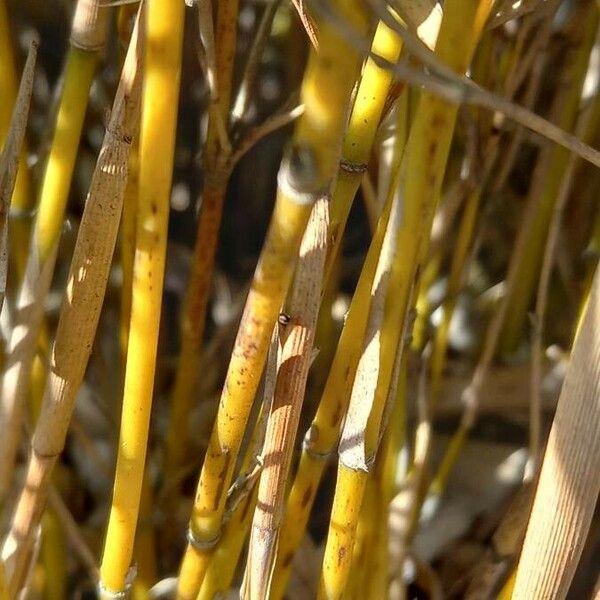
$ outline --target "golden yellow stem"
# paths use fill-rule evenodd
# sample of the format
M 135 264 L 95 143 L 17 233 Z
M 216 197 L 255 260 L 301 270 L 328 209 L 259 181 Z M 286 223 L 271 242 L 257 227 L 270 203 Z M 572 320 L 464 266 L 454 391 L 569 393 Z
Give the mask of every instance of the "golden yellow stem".
M 139 192 L 131 315 L 120 434 L 113 497 L 101 567 L 101 596 L 124 591 L 126 587 L 137 523 L 144 472 L 157 349 L 166 250 L 170 192 L 173 164 L 182 49 L 184 5 L 176 0 L 153 0 L 146 9 L 144 49 L 144 75 L 140 140 Z
M 24 278 L 17 303 L 19 317 L 13 328 L 7 347 L 8 363 L 1 387 L 0 431 L 4 441 L 0 462 L 0 499 L 5 494 L 11 480 L 25 402 L 29 386 L 31 367 L 34 358 L 43 313 L 44 301 L 50 285 L 72 175 L 91 83 L 97 60 L 97 51 L 103 44 L 107 12 L 92 0 L 79 0 L 73 21 L 70 47 L 65 68 L 64 84 L 51 147 L 43 179 L 36 220 L 32 236 Z
M 126 164 L 131 138 L 131 114 L 137 112 L 138 96 L 136 89 L 137 57 L 133 47 L 130 60 L 122 75 L 104 141 L 93 176 L 73 255 L 66 293 L 61 309 L 56 336 L 50 360 L 50 370 L 43 398 L 42 409 L 31 442 L 31 450 L 25 480 L 12 521 L 10 532 L 3 546 L 3 558 L 10 562 L 11 589 L 16 592 L 23 586 L 36 530 L 46 501 L 52 470 L 64 446 L 75 399 L 86 369 L 102 306 L 116 239 L 126 178 Z
M 16 272 L 16 281 L 20 284 L 25 268 L 30 232 L 30 214 L 34 206 L 34 198 L 32 193 L 29 173 L 26 156 L 28 152 L 24 149 L 21 154 L 17 176 L 11 202 L 12 214 L 16 215 L 9 224 L 10 228 L 11 247 L 10 258 Z M 0 0 L 0 144 L 4 141 L 9 126 L 12 108 L 17 96 L 17 79 L 15 70 L 14 55 L 11 42 L 10 27 L 5 0 Z
M 382 252 L 374 293 L 383 294 L 388 286 L 394 292 L 385 306 L 385 317 L 376 305 L 372 304 L 364 350 L 357 372 L 341 442 L 338 476 L 319 590 L 319 599 L 341 598 L 346 586 L 358 516 L 364 492 L 366 474 L 377 450 L 381 426 L 399 336 L 408 323 L 408 306 L 419 268 L 426 255 L 432 220 L 444 174 L 457 114 L 457 108 L 423 91 L 398 175 L 403 201 L 401 220 L 386 232 L 386 245 L 395 244 L 400 259 L 392 261 Z M 460 74 L 466 70 L 493 3 L 489 0 L 454 1 L 446 2 L 436 51 L 440 59 Z M 399 221 L 398 203 L 394 202 L 392 213 L 393 221 Z M 370 396 L 367 406 L 360 400 L 366 391 Z
M 44 596 L 46 600 L 64 600 L 67 596 L 67 565 L 65 558 L 67 550 L 64 535 L 61 526 L 54 511 L 50 509 L 45 512 L 42 522 L 43 532 L 43 536 L 40 557 L 44 565 L 45 573 L 45 585 Z
M 301 92 L 305 110 L 296 127 L 290 153 L 282 164 L 274 213 L 248 298 L 234 347 L 219 408 L 199 482 L 189 530 L 189 540 L 180 571 L 177 598 L 194 600 L 202 583 L 210 557 L 220 536 L 226 493 L 229 486 L 250 410 L 265 361 L 271 332 L 286 293 L 302 236 L 308 220 L 313 202 L 328 191 L 337 168 L 338 150 L 345 125 L 346 109 L 359 66 L 359 56 L 333 26 L 323 21 L 320 26 L 319 52 L 311 51 Z M 338 2 L 344 17 L 363 28 L 363 11 L 353 2 Z

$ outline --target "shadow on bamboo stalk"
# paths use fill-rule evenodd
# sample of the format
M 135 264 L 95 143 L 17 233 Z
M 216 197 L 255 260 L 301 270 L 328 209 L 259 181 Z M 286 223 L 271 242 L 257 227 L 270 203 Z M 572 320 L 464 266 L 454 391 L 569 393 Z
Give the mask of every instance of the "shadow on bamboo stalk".
M 124 189 L 127 177 L 127 157 L 131 143 L 131 129 L 138 106 L 139 89 L 138 56 L 133 43 L 123 72 L 102 149 L 99 156 L 79 231 L 51 358 L 50 371 L 43 399 L 42 411 L 33 436 L 26 478 L 13 518 L 10 532 L 2 547 L 2 557 L 6 564 L 12 594 L 21 589 L 28 566 L 34 538 L 46 501 L 52 470 L 63 448 L 76 396 L 82 381 L 91 350 L 104 295 L 116 239 Z

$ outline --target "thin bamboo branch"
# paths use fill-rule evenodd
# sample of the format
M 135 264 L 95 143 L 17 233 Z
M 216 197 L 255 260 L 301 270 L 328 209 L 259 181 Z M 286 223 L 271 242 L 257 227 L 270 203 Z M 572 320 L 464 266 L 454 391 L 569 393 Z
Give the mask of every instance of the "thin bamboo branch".
M 271 133 L 279 129 L 288 125 L 301 116 L 304 111 L 304 106 L 296 103 L 297 95 L 295 92 L 290 99 L 275 113 L 269 117 L 262 123 L 249 130 L 236 146 L 229 159 L 230 168 L 234 167 L 244 155 L 262 139 Z
M 138 58 L 133 45 L 122 75 L 119 88 L 92 181 L 73 256 L 66 294 L 62 305 L 56 337 L 50 362 L 50 371 L 44 395 L 42 410 L 31 443 L 31 451 L 26 478 L 13 519 L 10 532 L 3 546 L 2 555 L 7 562 L 12 591 L 18 591 L 22 585 L 33 540 L 46 500 L 52 470 L 63 448 L 74 404 L 89 358 L 101 309 L 116 239 L 123 195 L 127 177 L 126 163 L 131 141 L 131 129 L 138 103 Z
M 597 269 L 584 317 L 575 340 L 571 357 L 545 453 L 532 511 L 519 564 L 513 596 L 514 600 L 537 598 L 564 598 L 568 591 L 585 542 L 600 490 L 600 356 L 600 269 Z
M 250 100 L 255 87 L 256 80 L 266 44 L 268 40 L 275 15 L 281 3 L 281 0 L 270 0 L 265 7 L 258 27 L 251 46 L 246 63 L 243 76 L 231 111 L 231 117 L 234 124 L 242 119 L 246 116 Z

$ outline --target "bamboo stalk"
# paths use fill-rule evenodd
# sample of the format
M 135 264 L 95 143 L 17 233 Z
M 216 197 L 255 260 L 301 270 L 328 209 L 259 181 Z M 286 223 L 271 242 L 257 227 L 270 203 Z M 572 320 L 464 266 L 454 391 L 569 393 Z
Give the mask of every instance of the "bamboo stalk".
M 231 586 L 237 565 L 250 528 L 258 495 L 258 479 L 263 461 L 260 456 L 264 443 L 267 426 L 267 420 L 271 410 L 275 391 L 278 365 L 280 357 L 278 329 L 274 329 L 265 370 L 262 406 L 254 426 L 252 437 L 246 449 L 240 473 L 228 493 L 228 504 L 224 517 L 224 526 L 223 535 L 208 566 L 197 600 L 211 600 L 219 595 L 227 592 Z
M 396 486 L 396 476 L 400 452 L 404 443 L 405 432 L 406 362 L 406 357 L 401 357 L 399 378 L 393 378 L 393 384 L 390 390 L 391 401 L 393 405 L 390 416 L 382 442 L 381 456 L 376 462 L 374 475 L 376 486 L 376 525 L 373 544 L 374 562 L 372 570 L 367 569 L 365 588 L 368 592 L 370 600 L 375 600 L 387 597 L 388 591 L 390 565 L 389 548 L 389 521 L 390 505 L 395 494 Z
M 11 199 L 13 195 L 19 167 L 19 158 L 24 140 L 26 127 L 33 84 L 35 63 L 37 55 L 37 42 L 31 42 L 29 50 L 9 128 L 0 155 L 0 311 L 5 298 L 9 259 L 8 236 L 8 221 Z
M 372 282 L 391 208 L 391 201 L 387 201 L 367 255 L 346 319 L 316 414 L 304 438 L 299 466 L 288 497 L 277 553 L 277 559 L 271 587 L 271 599 L 282 599 L 289 578 L 293 556 L 301 541 L 324 469 L 338 442 L 341 424 L 344 417 L 360 353 L 360 348 L 366 325 Z
M 379 307 L 372 301 L 362 357 L 359 363 L 341 440 L 337 482 L 319 589 L 319 598 L 341 598 L 346 586 L 358 516 L 367 477 L 379 443 L 381 426 L 399 332 L 407 326 L 407 310 L 414 281 L 425 255 L 435 207 L 438 199 L 457 114 L 456 108 L 427 93 L 423 92 L 398 176 L 403 190 L 402 217 L 396 201 L 386 234 L 388 249 L 382 253 L 372 293 L 380 295 Z M 446 3 L 436 49 L 439 59 L 459 73 L 466 70 L 492 5 L 489 0 Z M 383 307 L 390 278 L 393 282 L 394 299 Z M 395 252 L 402 253 L 402 261 L 394 260 Z
M 226 127 L 228 121 L 232 91 L 232 80 L 236 45 L 237 21 L 239 0 L 225 0 L 217 3 L 217 13 L 215 39 L 214 90 L 211 90 L 213 99 L 209 112 L 208 131 L 203 153 L 204 169 L 204 184 L 197 232 L 190 276 L 183 304 L 181 322 L 181 343 L 171 405 L 171 413 L 166 443 L 166 467 L 171 471 L 178 468 L 185 457 L 187 437 L 187 420 L 194 401 L 193 391 L 198 375 L 199 353 L 205 326 L 206 316 L 224 200 L 231 171 L 231 148 Z M 201 27 L 212 28 L 212 23 L 204 22 L 212 17 L 210 10 L 208 15 L 200 11 Z M 197 4 L 200 10 L 206 2 L 201 2 Z
M 25 400 L 29 387 L 30 374 L 43 314 L 43 304 L 51 281 L 70 183 L 87 103 L 88 94 L 97 60 L 97 54 L 102 46 L 108 9 L 100 8 L 98 0 L 79 0 L 73 20 L 70 47 L 65 68 L 64 85 L 53 140 L 44 175 L 37 214 L 24 277 L 17 303 L 17 317 L 7 345 L 7 363 L 0 390 L 2 409 L 0 413 L 0 430 L 3 441 L 3 451 L 0 456 L 0 499 L 3 499 L 11 483 L 23 416 Z
M 329 244 L 325 275 L 327 281 L 340 247 L 342 236 L 353 201 L 369 162 L 377 130 L 382 116 L 392 79 L 391 73 L 377 65 L 370 57 L 366 62 L 360 80 L 343 143 L 340 167 L 331 199 Z M 402 46 L 400 38 L 381 21 L 374 34 L 372 51 L 394 63 L 398 60 Z
M 277 197 L 273 216 L 246 305 L 234 347 L 215 424 L 200 477 L 188 535 L 188 541 L 180 572 L 177 597 L 182 600 L 195 599 L 203 579 L 212 552 L 219 539 L 225 502 L 225 493 L 230 483 L 251 406 L 265 360 L 270 335 L 287 290 L 300 243 L 313 204 L 317 198 L 328 191 L 335 173 L 350 94 L 359 68 L 359 55 L 327 22 L 319 26 L 319 54 L 311 50 L 301 95 L 305 110 L 296 127 L 291 149 L 279 172 Z M 340 7 L 351 21 L 363 28 L 364 19 L 357 3 L 339 2 Z
M 198 595 L 198 600 L 212 600 L 220 594 L 225 594 L 231 587 L 237 565 L 250 529 L 258 494 L 258 488 L 256 485 L 238 505 L 225 525 L 222 537 L 206 572 L 201 589 Z
M 19 160 L 20 164 L 11 201 L 12 210 L 15 217 L 10 224 L 10 236 L 13 240 L 10 258 L 17 275 L 16 279 L 20 283 L 25 267 L 30 231 L 29 213 L 33 210 L 34 203 L 27 163 L 27 151 L 24 147 Z M 15 103 L 17 95 L 17 80 L 13 50 L 11 42 L 10 27 L 5 0 L 0 0 L 0 140 L 4 140 L 9 127 L 12 107 Z
M 31 443 L 31 450 L 25 482 L 13 518 L 10 532 L 3 545 L 2 556 L 6 560 L 12 593 L 22 588 L 35 533 L 45 504 L 52 470 L 63 448 L 75 399 L 85 372 L 101 309 L 115 244 L 127 174 L 126 170 L 127 156 L 131 142 L 131 129 L 136 111 L 139 81 L 134 43 L 123 72 L 104 142 L 93 177 L 73 256 L 66 293 L 62 306 L 41 413 Z
M 374 412 L 378 428 L 385 408 L 384 403 L 377 404 L 377 392 L 381 365 L 380 356 L 384 342 L 385 300 L 389 290 L 398 282 L 391 276 L 400 224 L 400 195 L 394 194 L 390 216 L 385 232 L 377 265 L 371 286 L 371 301 L 364 333 L 362 352 L 358 362 L 340 444 L 340 462 L 323 566 L 319 588 L 318 598 L 340 597 L 344 593 L 349 578 L 353 549 L 362 501 L 379 442 L 378 429 L 374 438 L 367 439 L 366 426 L 370 411 Z M 345 468 L 343 460 L 361 464 L 360 469 Z M 391 338 L 397 344 L 398 335 L 391 334 Z M 348 535 L 353 539 L 351 543 L 344 542 Z M 335 555 L 335 565 L 331 560 Z
M 564 598 L 568 591 L 585 542 L 600 490 L 600 389 L 600 333 L 597 326 L 600 321 L 600 269 L 597 269 L 583 321 L 575 340 L 569 365 L 544 456 L 539 482 L 518 568 L 513 596 L 514 600 L 536 598 Z
M 285 491 L 308 373 L 312 360 L 313 344 L 320 300 L 327 243 L 328 220 L 328 198 L 320 198 L 315 204 L 301 245 L 298 264 L 290 302 L 281 327 L 280 340 L 282 352 L 273 402 L 262 453 L 264 461 L 259 484 L 258 499 L 253 518 L 249 553 L 246 569 L 244 597 L 250 600 L 260 600 L 268 597 L 283 511 Z
M 276 565 L 274 569 L 271 598 L 282 598 L 289 577 L 293 555 L 301 540 L 325 464 L 323 457 L 329 456 L 337 443 L 340 424 L 346 409 L 348 397 L 358 359 L 359 343 L 364 331 L 371 283 L 386 224 L 390 213 L 391 200 L 390 196 L 370 247 L 344 326 L 315 418 L 306 435 L 299 467 L 288 500 L 278 547 Z M 367 61 L 358 89 L 343 146 L 342 155 L 347 164 L 366 164 L 369 160 L 375 137 L 376 129 L 384 109 L 385 99 L 391 82 L 372 61 Z M 326 276 L 330 276 L 352 200 L 362 178 L 362 174 L 341 167 L 331 201 L 331 216 Z M 398 57 L 401 46 L 397 38 L 391 35 L 388 28 L 380 24 L 372 44 L 379 52 Z M 401 109 L 399 119 L 405 119 L 405 111 Z
M 126 590 L 138 517 L 143 480 L 153 391 L 164 274 L 171 181 L 173 167 L 182 49 L 184 6 L 176 0 L 150 1 L 145 13 L 144 74 L 140 140 L 139 192 L 131 315 L 120 434 L 112 503 L 100 571 L 99 591 L 102 598 L 109 598 Z

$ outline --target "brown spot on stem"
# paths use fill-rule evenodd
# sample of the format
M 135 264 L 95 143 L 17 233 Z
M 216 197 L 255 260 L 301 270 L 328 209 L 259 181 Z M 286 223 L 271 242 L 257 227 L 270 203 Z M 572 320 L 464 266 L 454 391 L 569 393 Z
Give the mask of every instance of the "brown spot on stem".
M 338 551 L 338 566 L 340 566 L 344 559 L 346 554 L 346 550 L 345 546 L 341 546 Z
M 309 486 L 304 493 L 301 500 L 301 508 L 305 508 L 308 504 L 312 495 L 312 486 Z
M 334 411 L 332 416 L 331 423 L 332 426 L 336 426 L 339 422 L 341 416 L 342 408 L 339 402 L 337 404 Z
M 228 469 L 230 461 L 230 455 L 227 449 L 223 454 L 223 467 L 219 473 L 218 476 L 219 483 L 216 490 L 213 506 L 212 510 L 218 510 L 219 501 L 222 495 L 226 482 Z

